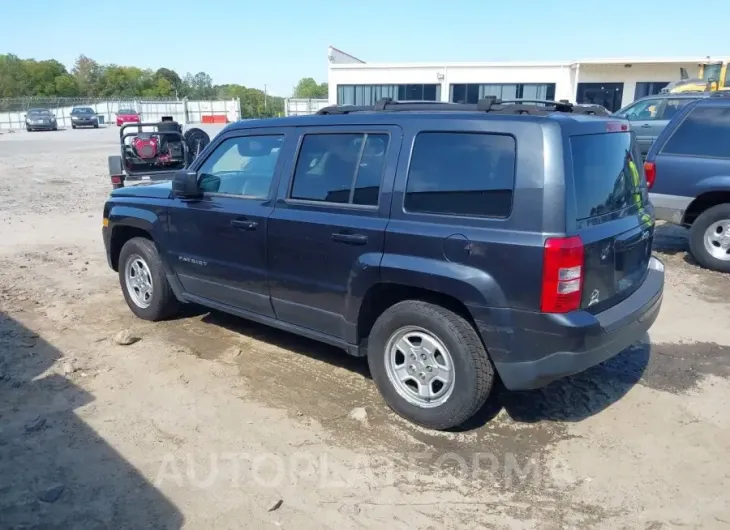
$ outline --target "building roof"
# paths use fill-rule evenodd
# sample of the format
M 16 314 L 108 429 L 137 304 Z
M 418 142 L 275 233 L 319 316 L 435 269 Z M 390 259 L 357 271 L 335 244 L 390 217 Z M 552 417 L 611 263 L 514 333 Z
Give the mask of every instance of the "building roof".
M 504 67 L 574 67 L 580 65 L 609 65 L 658 64 L 701 63 L 710 60 L 719 60 L 718 58 L 704 57 L 634 57 L 612 58 L 595 58 L 570 61 L 516 61 L 464 62 L 447 63 L 443 62 L 401 63 L 368 63 L 355 58 L 360 63 L 336 63 L 330 64 L 330 68 L 339 68 L 346 69 L 350 68 L 365 69 L 390 68 L 443 68 Z M 353 57 L 335 48 L 334 49 L 348 56 Z

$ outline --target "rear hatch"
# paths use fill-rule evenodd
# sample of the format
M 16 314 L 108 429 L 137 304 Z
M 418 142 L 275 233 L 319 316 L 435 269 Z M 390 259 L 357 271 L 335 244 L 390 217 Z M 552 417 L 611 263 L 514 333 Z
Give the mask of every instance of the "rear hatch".
M 648 191 L 641 161 L 641 155 L 633 132 L 622 131 L 571 136 L 570 140 L 575 191 L 575 215 L 576 231 L 584 244 L 584 262 L 581 307 L 595 313 L 614 305 L 629 296 L 642 284 L 647 275 L 654 235 L 655 221 L 653 211 L 648 199 Z

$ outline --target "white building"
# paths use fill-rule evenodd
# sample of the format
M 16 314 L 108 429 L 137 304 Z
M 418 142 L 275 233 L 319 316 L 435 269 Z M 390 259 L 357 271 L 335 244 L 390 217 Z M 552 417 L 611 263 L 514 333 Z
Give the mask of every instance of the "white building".
M 685 68 L 690 76 L 697 76 L 699 62 L 706 61 L 708 57 L 672 58 L 623 58 L 587 60 L 563 62 L 533 62 L 529 63 L 507 62 L 461 63 L 404 63 L 398 64 L 368 63 L 330 46 L 328 56 L 329 64 L 328 75 L 330 104 L 370 104 L 383 97 L 405 100 L 430 100 L 448 102 L 475 102 L 484 95 L 495 95 L 503 99 L 525 98 L 532 99 L 567 100 L 580 103 L 596 103 L 615 111 L 642 96 L 656 94 L 667 84 L 680 78 L 680 68 Z

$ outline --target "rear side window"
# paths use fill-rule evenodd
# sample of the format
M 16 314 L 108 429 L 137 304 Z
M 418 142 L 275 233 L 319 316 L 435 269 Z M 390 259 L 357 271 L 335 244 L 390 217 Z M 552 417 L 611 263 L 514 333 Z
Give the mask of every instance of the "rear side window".
M 570 141 L 575 185 L 576 213 L 577 220 L 595 218 L 618 211 L 633 205 L 642 206 L 647 201 L 643 183 L 643 171 L 632 132 L 611 133 L 573 136 Z
M 678 111 L 689 103 L 696 100 L 695 99 L 685 98 L 677 98 L 675 99 L 667 99 L 660 119 L 667 120 L 671 120 L 678 112 Z
M 730 158 L 730 107 L 721 107 L 699 106 L 691 110 L 670 137 L 663 148 L 662 153 L 715 158 Z
M 404 205 L 407 211 L 436 214 L 506 218 L 510 214 L 515 176 L 516 144 L 512 136 L 483 133 L 446 132 L 423 132 L 416 137 L 408 175 Z
M 377 206 L 389 138 L 388 134 L 343 133 L 345 134 L 308 134 L 304 136 L 296 166 L 290 197 L 294 199 L 343 204 L 352 204 L 364 206 Z

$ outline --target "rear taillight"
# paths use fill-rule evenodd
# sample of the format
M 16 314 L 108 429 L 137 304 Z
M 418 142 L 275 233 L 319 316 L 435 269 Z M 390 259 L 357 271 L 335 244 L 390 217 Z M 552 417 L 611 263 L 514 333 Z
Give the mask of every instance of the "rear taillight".
M 648 187 L 650 189 L 652 188 L 655 181 L 656 175 L 656 166 L 654 162 L 644 162 L 644 170 Z
M 617 122 L 606 122 L 606 130 L 609 132 L 624 132 L 629 130 L 629 127 L 627 123 Z
M 584 246 L 579 236 L 563 238 L 548 238 L 544 244 L 541 311 L 548 313 L 566 313 L 580 308 L 582 286 L 583 280 Z
M 113 189 L 117 189 L 123 187 L 124 183 L 123 176 L 117 175 L 112 175 L 111 177 L 111 181 Z

